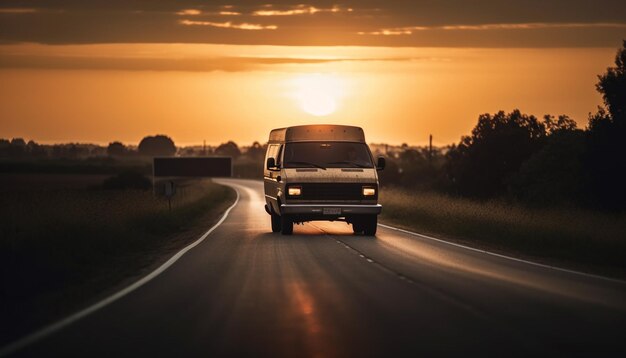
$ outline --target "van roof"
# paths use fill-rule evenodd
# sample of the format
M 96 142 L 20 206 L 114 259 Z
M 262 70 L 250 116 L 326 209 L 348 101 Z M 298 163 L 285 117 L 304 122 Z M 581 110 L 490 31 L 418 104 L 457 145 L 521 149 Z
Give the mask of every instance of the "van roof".
M 275 129 L 270 132 L 269 143 L 284 142 L 319 141 L 335 141 L 358 142 L 365 143 L 365 139 L 363 129 L 355 126 L 337 125 L 302 125 Z

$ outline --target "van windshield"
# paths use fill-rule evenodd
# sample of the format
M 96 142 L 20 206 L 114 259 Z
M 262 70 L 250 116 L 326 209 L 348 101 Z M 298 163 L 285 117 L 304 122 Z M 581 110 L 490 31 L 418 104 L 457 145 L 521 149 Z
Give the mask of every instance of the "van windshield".
M 368 147 L 363 143 L 341 142 L 301 142 L 297 143 L 286 143 L 283 158 L 283 164 L 285 168 L 317 167 L 322 169 L 329 168 L 351 167 L 358 168 L 374 168 Z

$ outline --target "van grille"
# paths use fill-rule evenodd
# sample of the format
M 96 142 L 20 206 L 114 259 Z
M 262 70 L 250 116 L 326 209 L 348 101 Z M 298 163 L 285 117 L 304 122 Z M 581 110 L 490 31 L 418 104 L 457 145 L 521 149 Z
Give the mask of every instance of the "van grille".
M 306 200 L 362 200 L 366 198 L 362 195 L 362 190 L 363 186 L 373 186 L 377 189 L 377 185 L 373 184 L 351 183 L 304 183 L 300 184 L 289 184 L 289 186 L 297 185 L 302 187 L 302 194 L 299 196 L 288 196 L 289 199 Z M 375 197 L 367 197 L 367 199 L 377 199 L 378 189 Z

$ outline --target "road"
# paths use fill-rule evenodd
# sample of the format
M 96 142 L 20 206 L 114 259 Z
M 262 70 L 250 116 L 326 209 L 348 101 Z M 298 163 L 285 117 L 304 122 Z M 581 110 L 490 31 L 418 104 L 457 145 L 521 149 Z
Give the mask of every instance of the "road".
M 551 269 L 475 251 L 381 226 L 376 237 L 353 236 L 348 224 L 319 222 L 295 226 L 293 237 L 270 233 L 269 216 L 265 212 L 261 181 L 221 180 L 237 190 L 241 198 L 224 222 L 203 241 L 157 277 L 111 304 L 19 350 L 15 356 L 241 356 L 413 356 L 484 355 L 517 356 L 564 354 L 571 356 L 625 355 L 626 350 L 626 283 Z

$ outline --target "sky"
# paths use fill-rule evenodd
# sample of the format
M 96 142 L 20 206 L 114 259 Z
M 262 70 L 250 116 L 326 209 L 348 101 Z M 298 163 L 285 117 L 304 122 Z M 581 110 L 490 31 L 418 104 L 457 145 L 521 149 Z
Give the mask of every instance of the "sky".
M 596 78 L 611 65 L 618 47 L 626 37 L 626 3 L 622 1 L 455 1 L 317 1 L 313 2 L 269 1 L 30 1 L 0 0 L 0 138 L 22 137 L 45 143 L 77 141 L 104 144 L 116 140 L 135 145 L 145 135 L 161 133 L 170 135 L 178 145 L 206 143 L 266 141 L 271 128 L 300 124 L 331 123 L 363 126 L 369 142 L 424 144 L 432 133 L 436 145 L 456 142 L 474 127 L 479 114 L 516 109 L 538 116 L 568 114 L 584 128 L 588 116 L 602 101 L 595 89 Z

